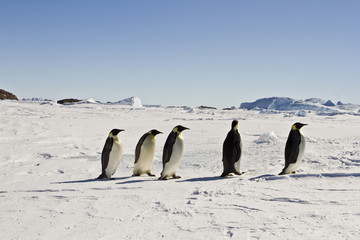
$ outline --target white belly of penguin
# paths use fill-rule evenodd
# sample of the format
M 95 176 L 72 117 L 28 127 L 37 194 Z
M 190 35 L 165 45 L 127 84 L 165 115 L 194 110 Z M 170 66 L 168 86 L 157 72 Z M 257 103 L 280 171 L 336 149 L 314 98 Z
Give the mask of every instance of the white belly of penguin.
M 291 173 L 295 171 L 299 168 L 300 165 L 304 155 L 306 142 L 305 139 L 304 135 L 300 132 L 301 140 L 299 147 L 299 153 L 297 159 L 295 163 L 290 164 L 286 170 L 286 173 Z
M 144 141 L 141 147 L 140 154 L 139 158 L 137 162 L 134 166 L 134 173 L 137 172 L 141 171 L 139 172 L 145 173 L 151 170 L 154 158 L 155 150 L 155 138 L 147 137 Z
M 172 153 L 172 154 L 169 161 L 166 163 L 162 176 L 171 176 L 175 174 L 180 164 L 181 160 L 183 156 L 184 148 L 184 142 L 182 137 L 180 136 L 178 136 L 173 146 Z
M 119 141 L 114 141 L 113 144 L 112 149 L 109 155 L 109 160 L 106 170 L 105 168 L 106 174 L 106 176 L 109 178 L 114 174 L 119 164 L 122 153 L 122 143 Z

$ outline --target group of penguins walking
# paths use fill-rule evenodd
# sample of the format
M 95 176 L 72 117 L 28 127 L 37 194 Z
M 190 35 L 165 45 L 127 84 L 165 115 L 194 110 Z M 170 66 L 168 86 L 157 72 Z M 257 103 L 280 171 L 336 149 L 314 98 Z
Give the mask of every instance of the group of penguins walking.
M 162 161 L 163 165 L 163 169 L 159 178 L 161 180 L 166 180 L 172 178 L 180 178 L 176 173 L 182 159 L 184 151 L 184 140 L 181 133 L 185 130 L 189 130 L 189 128 L 179 125 L 171 131 L 166 140 L 163 150 Z M 238 120 L 232 120 L 231 129 L 228 133 L 223 143 L 223 156 L 222 160 L 223 164 L 223 172 L 220 177 L 225 177 L 233 175 L 241 175 L 240 167 L 240 163 L 242 152 L 242 143 L 240 134 L 238 130 Z M 299 166 L 303 157 L 305 149 L 305 138 L 300 129 L 307 124 L 296 122 L 291 128 L 285 147 L 285 166 L 279 175 L 295 173 Z M 143 135 L 138 142 L 135 151 L 135 162 L 133 172 L 133 176 L 140 176 L 146 174 L 149 176 L 156 176 L 151 172 L 155 151 L 155 136 L 163 132 L 153 129 Z M 104 146 L 101 157 L 102 172 L 97 179 L 110 179 L 117 169 L 122 153 L 122 142 L 117 135 L 124 129 L 113 129 L 109 134 Z

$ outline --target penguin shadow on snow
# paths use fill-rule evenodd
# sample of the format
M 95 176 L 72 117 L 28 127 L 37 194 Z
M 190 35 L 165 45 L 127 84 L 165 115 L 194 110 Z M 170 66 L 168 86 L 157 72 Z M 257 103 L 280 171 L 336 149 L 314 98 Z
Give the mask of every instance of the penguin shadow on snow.
M 92 179 L 76 180 L 68 181 L 58 182 L 54 182 L 51 184 L 66 184 L 77 183 L 81 183 L 98 182 L 104 182 L 118 180 L 125 180 L 130 178 L 132 177 L 120 177 L 118 178 L 104 179 L 90 178 Z
M 132 180 L 125 181 L 116 183 L 117 184 L 132 184 L 144 182 L 157 181 L 157 178 L 152 178 L 146 177 L 142 178 L 141 176 L 132 176 L 130 177 L 124 178 L 123 180 L 127 179 L 132 178 Z M 139 179 L 134 179 L 134 178 L 138 178 Z
M 234 177 L 223 177 L 217 176 L 213 176 L 211 177 L 204 177 L 192 178 L 180 180 L 176 181 L 179 182 L 204 182 L 215 181 L 229 179 L 230 179 Z

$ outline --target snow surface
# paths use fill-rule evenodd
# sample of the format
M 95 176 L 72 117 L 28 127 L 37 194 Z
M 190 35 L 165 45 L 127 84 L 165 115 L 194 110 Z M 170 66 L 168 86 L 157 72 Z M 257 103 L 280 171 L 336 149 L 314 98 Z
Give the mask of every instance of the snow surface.
M 360 239 L 360 116 L 345 114 L 330 116 L 321 116 L 312 111 L 301 117 L 296 114 L 280 112 L 264 113 L 239 109 L 229 111 L 192 108 L 134 108 L 130 106 L 86 103 L 70 105 L 44 104 L 34 101 L 0 101 L 0 205 L 1 239 Z M 177 173 L 182 179 L 161 181 L 151 177 L 131 177 L 136 143 L 145 132 L 155 128 L 165 133 L 156 136 L 157 143 L 153 171 L 158 177 L 162 169 L 161 157 L 164 143 L 169 132 L 178 124 L 191 128 L 183 133 L 185 144 L 184 158 Z M 241 176 L 222 178 L 218 177 L 222 172 L 222 144 L 234 118 L 238 120 L 244 148 L 241 166 L 246 173 Z M 277 176 L 284 164 L 283 153 L 286 140 L 292 124 L 297 121 L 309 124 L 302 129 L 307 139 L 307 146 L 304 159 L 297 174 L 284 176 Z M 100 155 L 108 133 L 113 128 L 126 129 L 118 135 L 124 143 L 123 156 L 113 181 L 94 180 L 101 173 Z

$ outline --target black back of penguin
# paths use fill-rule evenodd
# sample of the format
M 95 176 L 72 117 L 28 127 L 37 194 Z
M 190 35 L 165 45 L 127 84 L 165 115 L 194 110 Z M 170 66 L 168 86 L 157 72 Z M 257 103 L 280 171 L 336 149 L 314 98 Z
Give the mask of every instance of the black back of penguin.
M 232 127 L 230 131 L 228 133 L 224 141 L 223 146 L 223 160 L 222 158 L 224 170 L 221 176 L 223 177 L 229 175 L 227 174 L 233 173 L 237 175 L 238 175 L 242 174 L 236 170 L 235 167 L 235 162 L 239 161 L 241 157 L 241 151 L 242 153 L 241 144 L 241 137 L 239 133 L 237 127 L 238 123 L 237 119 L 232 122 Z
M 301 140 L 300 132 L 297 130 L 291 129 L 291 130 L 288 137 L 285 148 L 285 168 L 287 168 L 291 163 L 295 163 L 299 154 L 299 147 Z

